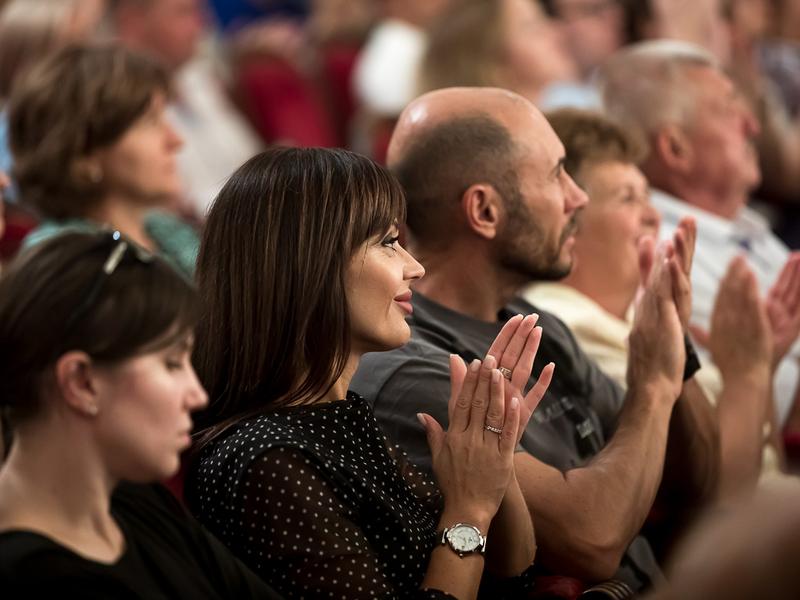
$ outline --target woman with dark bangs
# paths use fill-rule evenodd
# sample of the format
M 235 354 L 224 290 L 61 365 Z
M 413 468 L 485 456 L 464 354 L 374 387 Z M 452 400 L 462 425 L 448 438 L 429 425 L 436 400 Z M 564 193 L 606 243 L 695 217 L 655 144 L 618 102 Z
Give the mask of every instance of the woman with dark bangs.
M 4 598 L 274 598 L 278 596 L 205 532 L 162 487 L 145 485 L 171 476 L 178 470 L 180 452 L 190 445 L 191 413 L 207 404 L 207 397 L 192 369 L 190 356 L 196 313 L 196 295 L 191 285 L 162 260 L 145 253 L 117 232 L 91 234 L 69 233 L 49 241 L 20 256 L 0 280 L 0 406 L 10 419 L 14 433 L 9 455 L 0 472 L 0 587 Z
M 496 355 L 466 366 L 457 355 L 451 358 L 452 386 L 449 430 L 445 433 L 432 416 L 418 415 L 428 434 L 438 487 L 417 473 L 380 432 L 369 404 L 347 388 L 362 354 L 399 347 L 409 340 L 410 284 L 424 274 L 422 266 L 399 245 L 399 229 L 404 219 L 405 201 L 400 185 L 387 171 L 365 158 L 343 150 L 273 149 L 248 161 L 230 179 L 211 208 L 202 241 L 197 274 L 202 306 L 193 361 L 212 398 L 203 419 L 198 451 L 188 476 L 186 495 L 194 514 L 246 563 L 281 592 L 292 597 L 475 597 L 481 584 L 490 597 L 519 597 L 531 584 L 535 546 L 532 524 L 513 471 L 512 453 L 534 407 L 505 396 L 503 374 L 496 368 L 505 351 L 521 356 L 515 369 L 530 371 L 540 338 L 531 318 L 514 318 L 495 341 Z M 547 387 L 553 369 L 546 369 L 529 401 L 535 406 Z

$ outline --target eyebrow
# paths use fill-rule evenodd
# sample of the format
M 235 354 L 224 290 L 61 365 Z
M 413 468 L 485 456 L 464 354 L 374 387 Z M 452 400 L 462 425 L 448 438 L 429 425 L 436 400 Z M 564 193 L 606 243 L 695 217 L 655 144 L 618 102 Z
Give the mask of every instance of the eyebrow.
M 550 173 L 551 177 L 557 176 L 561 170 L 563 170 L 566 161 L 566 157 L 562 156 L 558 161 Z

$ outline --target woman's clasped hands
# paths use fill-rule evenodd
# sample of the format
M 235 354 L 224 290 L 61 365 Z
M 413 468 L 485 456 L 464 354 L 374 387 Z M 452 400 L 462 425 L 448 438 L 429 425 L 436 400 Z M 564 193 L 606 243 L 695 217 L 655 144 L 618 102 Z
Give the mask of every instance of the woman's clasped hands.
M 472 519 L 477 527 L 488 526 L 498 509 L 511 483 L 515 482 L 513 460 L 515 449 L 533 412 L 548 388 L 554 369 L 553 362 L 544 367 L 536 383 L 523 396 L 523 390 L 529 379 L 541 338 L 541 328 L 535 327 L 538 315 L 516 316 L 507 321 L 482 361 L 476 358 L 467 366 L 459 355 L 450 355 L 451 391 L 448 408 L 449 425 L 446 432 L 432 416 L 425 414 L 418 415 L 425 428 L 432 455 L 433 469 L 445 500 L 445 512 L 463 519 Z

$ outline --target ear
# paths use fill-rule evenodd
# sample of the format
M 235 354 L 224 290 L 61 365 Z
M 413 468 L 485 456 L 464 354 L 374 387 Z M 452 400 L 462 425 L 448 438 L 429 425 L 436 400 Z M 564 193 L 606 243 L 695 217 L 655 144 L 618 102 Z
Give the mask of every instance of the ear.
M 669 125 L 661 128 L 655 135 L 654 146 L 659 158 L 671 171 L 681 173 L 687 173 L 691 170 L 694 158 L 694 154 L 692 145 L 685 132 L 677 126 L 673 125 Z
M 473 232 L 485 239 L 492 239 L 496 236 L 500 217 L 500 197 L 493 185 L 482 183 L 470 186 L 462 196 L 462 207 L 468 225 Z
M 97 185 L 103 180 L 103 169 L 101 159 L 97 152 L 92 155 L 78 158 L 73 161 L 71 168 L 71 177 L 76 181 Z
M 97 383 L 91 359 L 85 352 L 77 351 L 70 351 L 61 356 L 57 361 L 55 367 L 55 374 L 56 384 L 61 396 L 69 407 L 82 414 L 90 416 L 96 415 L 99 410 L 99 395 L 97 391 Z

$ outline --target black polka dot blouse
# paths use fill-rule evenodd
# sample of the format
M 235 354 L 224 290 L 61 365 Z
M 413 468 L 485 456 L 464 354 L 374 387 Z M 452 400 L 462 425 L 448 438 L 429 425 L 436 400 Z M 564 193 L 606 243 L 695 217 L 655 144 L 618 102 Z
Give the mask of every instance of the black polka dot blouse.
M 389 448 L 365 399 L 351 392 L 344 401 L 281 409 L 244 421 L 223 434 L 203 449 L 186 482 L 186 497 L 195 515 L 241 559 L 288 598 L 451 598 L 437 590 L 419 590 L 436 540 L 436 531 L 442 503 L 435 485 L 410 466 L 397 448 Z M 524 573 L 512 587 L 521 592 L 530 585 Z

